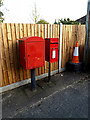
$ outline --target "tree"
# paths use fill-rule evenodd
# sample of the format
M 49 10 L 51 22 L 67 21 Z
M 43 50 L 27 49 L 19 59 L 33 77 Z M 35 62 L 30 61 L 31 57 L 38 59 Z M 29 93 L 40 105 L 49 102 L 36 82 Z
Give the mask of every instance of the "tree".
M 56 19 L 55 20 L 54 24 L 57 24 Z
M 4 18 L 3 17 L 4 15 L 2 11 L 0 11 L 0 23 L 3 22 Z M 3 4 L 2 0 L 0 0 L 0 8 Z
M 70 20 L 68 17 L 67 19 L 68 23 Z
M 59 19 L 59 22 L 58 23 L 66 24 L 77 25 L 80 23 L 75 21 L 68 19 L 70 18 L 64 19 L 66 18 L 62 19 Z
M 35 4 L 32 14 L 32 19 L 34 22 L 36 24 L 39 18 L 39 13 L 38 15 L 36 4 Z
M 36 23 L 39 24 L 48 24 L 50 23 L 46 21 L 43 19 L 39 19 L 41 20 Z

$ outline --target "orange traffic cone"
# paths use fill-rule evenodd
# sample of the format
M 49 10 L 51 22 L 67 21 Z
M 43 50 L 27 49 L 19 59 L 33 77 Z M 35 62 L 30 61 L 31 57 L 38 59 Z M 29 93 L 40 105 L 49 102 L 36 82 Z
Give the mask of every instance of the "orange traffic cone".
M 79 46 L 78 47 L 78 42 L 77 40 L 76 45 L 74 51 L 72 62 L 73 63 L 79 63 L 79 54 L 78 50 Z

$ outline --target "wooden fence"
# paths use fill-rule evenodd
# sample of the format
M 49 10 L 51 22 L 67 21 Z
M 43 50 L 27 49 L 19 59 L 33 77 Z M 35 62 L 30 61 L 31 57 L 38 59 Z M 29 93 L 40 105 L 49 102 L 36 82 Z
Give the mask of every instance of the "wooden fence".
M 3 23 L 1 24 L 0 25 L 0 45 L 1 59 L 0 69 L 2 77 L 1 76 L 0 84 L 1 88 L 3 86 L 9 85 L 13 83 L 19 82 L 27 79 L 30 78 L 30 70 L 26 70 L 20 66 L 19 57 L 19 49 L 18 40 L 21 38 L 29 36 L 38 36 L 43 38 L 52 37 L 50 38 L 55 38 L 60 36 L 60 25 L 54 24 L 50 25 L 52 24 L 21 24 L 7 23 Z M 63 25 L 62 28 L 62 45 L 61 60 L 61 64 L 62 68 L 66 66 L 65 65 L 67 61 L 72 59 L 73 49 L 75 45 L 76 40 L 80 41 L 79 42 L 80 50 L 80 60 L 84 59 L 83 58 L 83 54 L 85 41 L 85 26 L 83 25 Z M 37 68 L 35 72 L 36 76 L 43 74 L 48 72 L 48 62 L 45 61 L 45 67 L 43 67 Z M 51 64 L 51 71 L 58 69 L 58 62 L 56 62 Z
M 85 29 L 85 25 L 63 25 L 62 28 L 62 54 L 61 52 L 62 56 L 62 62 L 61 60 L 62 65 L 62 68 L 66 66 L 65 65 L 68 61 L 72 59 L 74 48 L 77 40 L 79 44 L 79 57 L 80 61 L 83 61 L 84 50 L 85 44 L 85 33 L 86 35 Z

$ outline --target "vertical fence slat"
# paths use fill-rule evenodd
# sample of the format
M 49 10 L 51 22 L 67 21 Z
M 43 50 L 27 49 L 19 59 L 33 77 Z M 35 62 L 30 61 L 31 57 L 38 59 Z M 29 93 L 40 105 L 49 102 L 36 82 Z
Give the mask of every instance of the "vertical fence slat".
M 69 57 L 70 55 L 70 60 L 72 60 L 74 47 L 74 39 L 76 39 L 76 34 L 77 36 L 76 31 L 76 29 L 74 25 L 72 27 L 72 32 L 70 44 L 70 52 Z
M 52 24 L 50 29 L 51 31 L 50 35 L 52 39 L 53 37 L 53 24 Z M 53 71 L 53 63 L 51 63 L 50 67 L 51 65 L 51 71 Z
M 1 38 L 2 40 L 2 35 L 1 24 L 0 25 L 0 52 L 1 50 L 0 57 L 0 64 L 1 62 L 0 67 L 0 77 L 1 75 L 0 80 L 0 88 L 2 85 L 2 77 L 3 79 L 2 72 L 2 66 L 1 68 L 2 60 L 2 42 Z
M 1 50 L 0 57 L 0 64 L 1 62 L 0 67 L 0 87 L 4 86 L 4 82 L 3 71 L 2 63 L 3 57 L 4 59 L 3 52 L 4 52 L 2 47 L 3 47 L 2 34 L 2 24 L 0 24 L 0 52 Z
M 41 37 L 44 38 L 44 32 L 43 34 L 44 30 L 44 25 L 42 24 L 40 25 L 41 29 L 40 27 L 41 32 L 40 30 L 41 34 Z M 41 67 L 41 73 L 44 74 L 44 67 Z
M 48 38 L 48 24 L 45 24 L 45 38 Z M 49 62 L 45 61 L 45 73 L 49 72 L 48 71 L 48 63 Z
M 17 48 L 17 44 L 16 35 L 16 31 L 15 24 L 12 23 L 11 26 L 12 33 L 12 37 L 13 49 L 13 56 L 14 68 L 16 75 L 16 81 L 14 82 L 19 82 L 20 79 L 19 76 L 18 61 L 18 59 L 17 55 L 18 57 L 17 52 L 18 54 Z
M 64 54 L 64 67 L 66 62 L 66 57 L 65 57 L 67 54 L 66 47 L 66 43 L 67 39 L 66 41 L 67 33 L 67 24 L 65 27 L 65 31 L 64 44 L 65 48 L 63 49 L 65 49 Z
M 24 25 L 22 24 L 20 24 L 20 38 L 23 38 L 24 36 Z M 27 74 L 25 69 L 23 67 L 19 67 L 22 69 L 23 73 L 23 79 L 26 79 L 27 78 Z
M 24 37 L 28 37 L 29 34 L 29 38 L 31 34 L 30 31 L 30 25 L 28 24 L 24 24 Z M 30 70 L 26 70 L 27 78 L 27 79 L 31 77 L 31 71 Z
M 36 23 L 34 26 L 34 36 L 38 36 L 38 25 Z M 35 75 L 38 76 L 38 73 L 39 71 L 37 67 L 35 70 Z
M 63 46 L 65 45 L 63 45 L 64 33 L 64 25 L 62 25 L 62 48 L 61 52 L 62 50 L 61 56 L 62 54 L 61 58 L 61 62 L 62 60 L 61 65 L 62 69 L 63 67 Z
M 17 62 L 18 60 L 17 64 L 18 68 L 17 67 L 18 71 L 18 72 L 20 80 L 19 81 L 23 80 L 24 76 L 23 78 L 23 71 L 21 66 L 20 65 L 19 50 L 19 41 L 18 41 L 20 38 L 20 24 L 15 24 L 15 29 L 16 35 L 16 39 L 17 45 L 16 43 L 17 53 Z
M 5 85 L 4 80 L 4 76 L 3 69 L 2 67 L 0 71 L 1 76 L 0 81 L 0 87 L 6 86 Z
M 7 36 L 9 48 L 10 61 L 11 71 L 14 84 L 16 80 L 14 66 L 14 62 L 13 59 L 14 61 L 13 55 L 14 57 L 13 48 L 13 44 L 12 37 L 11 24 L 9 23 L 7 23 Z
M 53 37 L 57 38 L 57 24 L 55 24 L 55 36 Z M 54 70 L 58 69 L 57 68 L 57 62 L 55 62 L 55 66 Z
M 27 28 L 26 30 L 24 26 L 24 32 L 26 33 L 23 33 L 27 35 L 25 36 L 31 37 L 31 24 L 27 24 Z
M 38 27 L 38 37 L 42 37 L 40 36 L 41 34 L 40 35 L 41 31 L 40 29 L 42 28 L 40 26 L 42 25 L 38 24 L 37 29 Z M 41 67 L 39 67 L 38 72 L 39 75 L 41 75 Z
M 63 66 L 64 68 L 65 58 L 65 36 L 66 38 L 65 34 L 66 30 L 66 25 L 64 25 L 64 33 L 63 46 Z
M 70 37 L 69 30 L 71 33 L 71 28 L 69 24 L 67 31 L 67 62 L 69 59 L 69 52 L 70 44 L 69 46 L 71 38 Z
M 60 39 L 59 36 L 60 38 L 60 25 L 57 25 L 57 38 Z M 56 62 L 56 67 L 58 70 L 58 62 Z M 59 44 L 58 47 L 59 49 Z
M 45 24 L 43 24 L 43 36 L 42 36 L 44 40 L 45 38 Z M 45 74 L 45 66 L 43 66 L 44 72 Z
M 2 77 L 1 85 L 4 86 L 9 84 L 9 80 L 8 77 L 9 79 L 8 74 L 7 67 L 5 54 L 4 43 L 3 37 L 2 24 L 0 24 L 0 47 L 1 51 L 0 56 L 1 60 L 0 58 L 1 64 L 0 63 L 1 67 L 2 71 L 1 69 L 2 73 L 1 71 Z M 4 79 L 5 78 L 7 79 Z
M 54 39 L 55 37 L 55 31 L 56 33 L 55 28 L 55 24 L 53 24 L 52 33 Z M 52 71 L 56 70 L 55 69 L 55 62 L 53 62 L 52 65 Z
M 31 31 L 33 37 L 34 35 L 34 24 L 31 25 Z

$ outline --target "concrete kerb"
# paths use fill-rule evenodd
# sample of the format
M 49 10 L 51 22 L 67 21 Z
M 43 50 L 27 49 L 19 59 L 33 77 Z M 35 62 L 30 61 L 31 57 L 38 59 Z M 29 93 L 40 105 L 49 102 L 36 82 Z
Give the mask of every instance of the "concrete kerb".
M 0 88 L 0 94 L 3 92 L 14 89 L 15 88 L 19 87 L 23 85 L 25 85 L 29 83 L 31 83 L 31 78 L 24 80 L 10 85 L 5 86 Z M 35 79 L 38 80 L 42 79 L 48 76 L 48 73 L 46 73 L 39 76 L 36 76 Z M 58 69 L 56 70 L 51 72 L 51 76 L 56 74 L 57 73 L 58 73 Z M 61 72 L 65 71 L 65 68 L 63 68 L 59 70 L 59 72 Z

